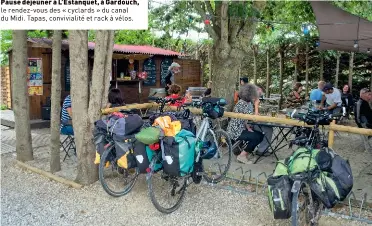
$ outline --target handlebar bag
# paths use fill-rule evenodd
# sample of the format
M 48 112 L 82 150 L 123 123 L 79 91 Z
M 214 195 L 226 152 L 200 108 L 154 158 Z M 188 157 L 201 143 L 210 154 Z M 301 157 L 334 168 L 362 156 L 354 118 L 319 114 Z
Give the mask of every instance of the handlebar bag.
M 222 117 L 224 113 L 224 109 L 223 106 L 226 105 L 226 100 L 222 98 L 203 98 L 202 101 L 202 108 L 203 114 L 205 114 L 212 119 L 216 119 Z
M 271 176 L 267 179 L 268 185 L 268 196 L 269 204 L 270 208 L 273 213 L 274 217 L 274 219 L 287 219 L 291 217 L 291 205 L 292 195 L 291 191 L 292 185 L 288 175 L 284 175 L 282 176 Z

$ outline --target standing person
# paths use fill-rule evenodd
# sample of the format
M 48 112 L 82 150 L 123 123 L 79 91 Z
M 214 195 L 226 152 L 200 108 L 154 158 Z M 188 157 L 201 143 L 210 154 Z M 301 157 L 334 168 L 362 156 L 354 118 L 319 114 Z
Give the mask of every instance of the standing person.
M 257 145 L 260 144 L 264 137 L 264 135 L 260 132 L 252 129 L 251 125 L 249 125 L 247 120 L 235 118 L 232 118 L 229 123 L 227 130 L 232 140 L 239 140 L 248 141 L 247 149 L 241 152 L 237 157 L 237 161 L 247 164 L 253 163 L 249 159 L 249 154 L 253 152 Z M 235 106 L 233 111 L 236 113 L 253 114 L 253 113 L 249 104 L 253 102 L 254 100 L 258 98 L 258 95 L 256 86 L 252 84 L 246 84 L 240 88 L 239 95 L 240 98 L 238 102 Z
M 301 93 L 303 89 L 303 85 L 299 82 L 297 82 L 293 87 L 293 89 L 289 94 L 286 99 L 285 106 L 287 108 L 294 108 L 294 109 L 298 108 L 302 106 L 304 102 L 304 99 L 301 97 Z
M 61 134 L 68 135 L 74 135 L 74 132 L 72 124 L 72 110 L 71 97 L 69 94 L 64 100 L 62 107 L 61 116 L 61 125 L 60 130 Z
M 323 95 L 321 103 L 321 106 L 318 108 L 322 110 L 326 110 L 330 113 L 339 113 L 342 111 L 341 107 L 342 105 L 341 94 L 340 90 L 334 87 L 333 86 L 331 83 L 328 83 L 324 86 L 323 91 Z M 324 103 L 326 103 L 326 106 L 324 106 Z
M 350 112 L 351 112 L 353 107 L 354 107 L 354 102 L 352 94 L 350 93 L 350 89 L 348 84 L 345 84 L 342 91 L 343 91 L 341 96 L 342 102 L 342 106 L 346 108 L 346 116 L 349 116 Z
M 171 95 L 168 92 L 170 86 L 175 83 L 175 80 L 174 75 L 180 72 L 180 67 L 181 67 L 178 63 L 174 62 L 173 62 L 168 69 L 168 73 L 166 77 L 165 78 L 165 89 L 167 93 L 167 95 Z
M 123 97 L 121 92 L 120 89 L 114 88 L 112 89 L 110 89 L 108 96 L 108 103 L 106 107 L 107 108 L 111 108 L 116 107 L 123 106 L 125 105 Z

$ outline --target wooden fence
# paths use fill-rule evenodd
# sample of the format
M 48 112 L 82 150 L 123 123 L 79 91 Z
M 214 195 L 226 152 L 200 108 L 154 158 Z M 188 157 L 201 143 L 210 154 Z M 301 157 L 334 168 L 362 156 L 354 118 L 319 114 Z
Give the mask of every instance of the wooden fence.
M 1 103 L 2 105 L 6 105 L 9 108 L 11 108 L 11 87 L 10 74 L 9 67 L 2 67 L 0 68 L 1 82 Z
M 277 118 L 273 117 L 245 114 L 230 112 L 225 112 L 223 117 L 233 118 L 237 118 L 249 120 L 255 122 L 262 122 L 282 124 L 286 125 L 299 126 L 304 126 L 304 123 L 297 120 L 282 118 Z M 328 126 L 326 126 L 326 129 L 329 129 L 329 146 L 332 147 L 334 140 L 334 133 L 335 131 L 352 133 L 357 134 L 363 135 L 372 136 L 372 129 L 366 129 L 354 127 L 338 125 L 335 124 L 335 120 Z M 114 108 L 110 108 L 102 109 L 101 112 L 103 114 L 107 114 L 120 111 L 120 110 L 137 109 L 146 109 L 157 108 L 159 105 L 155 103 L 146 103 L 142 104 L 135 104 L 118 107 Z M 201 110 L 194 108 L 190 108 L 190 111 L 195 114 L 201 114 Z M 176 110 L 176 107 L 167 107 L 167 109 Z M 312 126 L 307 126 L 310 127 Z

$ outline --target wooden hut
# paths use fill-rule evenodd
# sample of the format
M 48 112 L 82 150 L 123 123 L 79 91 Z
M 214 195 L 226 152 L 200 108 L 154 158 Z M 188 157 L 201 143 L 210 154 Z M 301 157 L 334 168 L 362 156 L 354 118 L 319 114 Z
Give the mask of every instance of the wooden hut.
M 115 44 L 113 48 L 113 58 L 111 80 L 111 86 L 116 87 L 122 90 L 124 96 L 125 104 L 146 102 L 151 88 L 159 88 L 164 87 L 162 80 L 167 73 L 168 68 L 171 63 L 175 61 L 181 65 L 181 73 L 175 78 L 175 82 L 181 86 L 185 90 L 189 87 L 196 87 L 201 86 L 201 68 L 199 60 L 191 60 L 178 58 L 181 54 L 177 52 L 149 46 L 121 45 Z M 29 78 L 30 119 L 41 119 L 45 118 L 42 107 L 48 105 L 51 89 L 52 57 L 52 40 L 43 38 L 28 38 Z M 70 74 L 68 41 L 63 39 L 62 44 L 61 74 L 62 90 L 62 100 L 70 93 Z M 128 80 L 130 75 L 129 71 L 133 69 L 138 72 L 147 71 L 148 77 L 146 81 L 135 80 Z M 93 63 L 95 43 L 89 41 L 88 46 L 89 64 L 91 71 L 93 68 Z M 10 80 L 12 76 L 11 66 L 12 58 L 12 49 L 9 50 L 10 74 Z

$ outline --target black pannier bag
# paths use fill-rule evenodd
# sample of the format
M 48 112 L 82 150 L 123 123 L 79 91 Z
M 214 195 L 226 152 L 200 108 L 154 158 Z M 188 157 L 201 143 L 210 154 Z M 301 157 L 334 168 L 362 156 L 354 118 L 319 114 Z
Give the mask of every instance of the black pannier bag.
M 338 190 L 340 197 L 340 201 L 342 201 L 348 196 L 351 191 L 353 187 L 353 177 L 350 165 L 348 161 L 343 159 L 339 155 L 335 155 L 335 157 L 333 158 L 331 170 L 332 172 L 331 177 L 334 181 L 338 189 Z
M 270 207 L 274 215 L 274 219 L 287 219 L 291 217 L 291 213 L 292 195 L 291 191 L 292 185 L 288 175 L 284 175 L 282 176 L 271 176 L 267 179 L 268 185 L 268 196 Z
M 314 176 L 313 174 L 313 178 L 310 184 L 310 187 L 312 191 L 317 197 L 324 205 L 327 208 L 332 208 L 337 204 L 340 199 L 338 188 L 334 180 L 332 179 L 331 174 L 325 171 L 318 171 Z
M 149 166 L 150 162 L 150 160 L 148 157 L 147 153 L 146 148 L 148 148 L 146 145 L 138 141 L 136 141 L 133 146 L 134 146 L 134 155 L 136 162 L 138 168 L 140 173 L 144 173 L 148 172 L 146 171 Z

